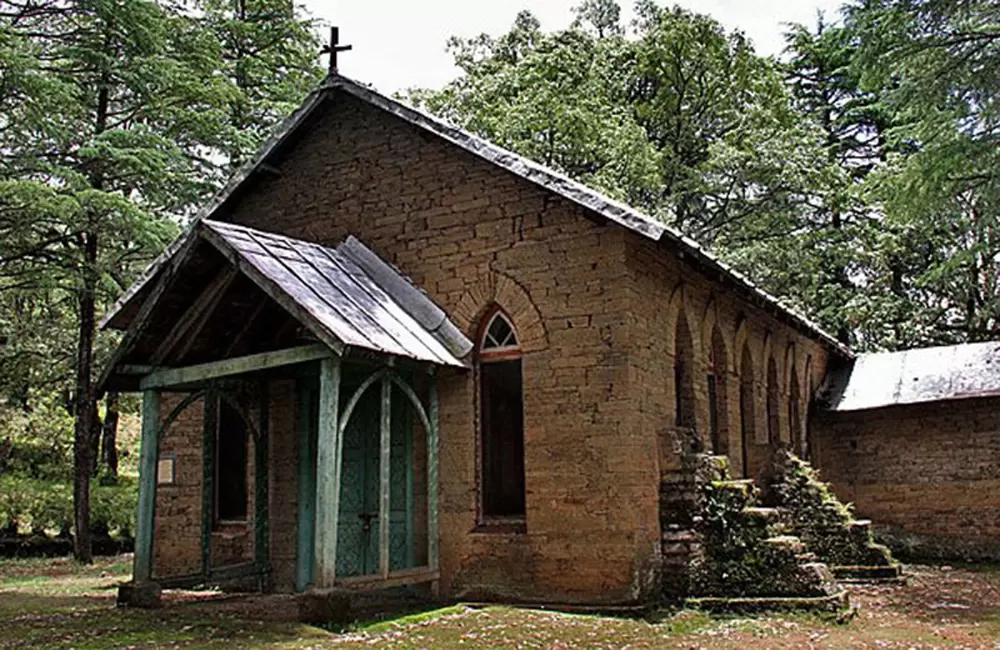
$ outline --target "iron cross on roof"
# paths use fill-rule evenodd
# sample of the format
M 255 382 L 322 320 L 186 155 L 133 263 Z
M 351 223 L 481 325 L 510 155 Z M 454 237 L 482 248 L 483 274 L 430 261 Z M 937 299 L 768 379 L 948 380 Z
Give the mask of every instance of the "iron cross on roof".
M 333 74 L 337 72 L 337 65 L 338 53 L 352 50 L 352 45 L 339 45 L 339 27 L 331 27 L 330 43 L 321 50 L 321 54 L 329 54 L 329 73 Z

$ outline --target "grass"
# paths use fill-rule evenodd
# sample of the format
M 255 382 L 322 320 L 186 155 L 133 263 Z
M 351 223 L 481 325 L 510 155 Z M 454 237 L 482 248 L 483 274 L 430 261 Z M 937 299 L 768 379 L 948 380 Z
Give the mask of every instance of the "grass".
M 460 604 L 358 622 L 337 633 L 295 622 L 295 600 L 287 596 L 228 596 L 219 593 L 168 592 L 166 607 L 151 611 L 115 609 L 115 586 L 129 576 L 129 557 L 102 559 L 91 567 L 81 567 L 68 560 L 0 560 L 0 650 L 39 648 L 88 650 L 100 648 L 148 648 L 317 650 L 363 648 L 689 648 L 748 650 L 755 648 L 1000 648 L 1000 572 L 994 567 L 955 568 L 911 567 L 909 587 L 861 587 L 851 594 L 859 613 L 850 623 L 840 624 L 825 617 L 803 614 L 764 615 L 752 617 L 719 617 L 692 610 L 665 611 L 645 619 L 573 614 L 503 606 L 476 607 Z

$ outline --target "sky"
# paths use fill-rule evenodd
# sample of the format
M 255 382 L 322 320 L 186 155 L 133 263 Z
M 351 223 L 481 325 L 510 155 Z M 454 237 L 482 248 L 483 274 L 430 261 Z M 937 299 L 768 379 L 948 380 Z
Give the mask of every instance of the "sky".
M 341 73 L 358 81 L 371 84 L 385 94 L 411 87 L 440 87 L 459 74 L 445 48 L 449 36 L 471 37 L 483 33 L 498 35 L 507 32 L 519 10 L 527 9 L 534 13 L 546 31 L 562 29 L 570 23 L 579 0 L 299 0 L 314 17 L 340 27 L 341 43 L 353 45 L 353 51 L 340 54 L 339 69 Z M 754 43 L 758 52 L 766 55 L 781 54 L 784 24 L 792 22 L 813 24 L 818 11 L 824 11 L 828 18 L 834 18 L 842 0 L 677 0 L 674 4 L 712 16 L 726 27 L 743 31 Z M 625 21 L 632 19 L 630 0 L 620 0 Z

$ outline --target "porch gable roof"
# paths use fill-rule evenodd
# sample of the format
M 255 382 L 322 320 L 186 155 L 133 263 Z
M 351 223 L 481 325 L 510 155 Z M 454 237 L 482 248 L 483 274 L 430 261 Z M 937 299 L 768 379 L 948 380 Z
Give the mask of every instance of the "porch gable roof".
M 165 265 L 180 268 L 197 240 L 204 240 L 220 253 L 228 262 L 323 343 L 338 353 L 348 347 L 447 366 L 468 367 L 465 358 L 473 347 L 472 343 L 447 317 L 444 311 L 407 279 L 352 236 L 334 248 L 232 224 L 202 219 L 172 249 Z M 127 334 L 118 355 L 128 352 L 129 338 Z M 133 321 L 128 324 L 130 330 L 143 324 Z M 158 300 L 155 292 L 146 300 Z

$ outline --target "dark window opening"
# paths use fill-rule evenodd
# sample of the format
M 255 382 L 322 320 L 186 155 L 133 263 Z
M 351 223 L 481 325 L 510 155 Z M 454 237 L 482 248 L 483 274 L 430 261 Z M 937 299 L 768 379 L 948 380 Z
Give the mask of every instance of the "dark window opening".
M 719 453 L 721 448 L 719 414 L 718 413 L 718 389 L 716 377 L 712 372 L 707 377 L 708 400 L 709 406 L 709 423 L 712 445 L 712 452 Z
M 775 445 L 779 442 L 779 433 L 778 410 L 779 406 L 778 381 L 777 371 L 775 362 L 773 357 L 768 360 L 767 375 L 766 415 L 768 443 Z
M 517 338 L 513 326 L 501 312 L 496 311 L 484 329 L 479 352 L 479 361 L 481 448 L 481 494 L 482 516 L 486 518 L 519 519 L 525 517 L 526 507 L 525 489 L 523 389 L 522 366 Z
M 740 374 L 740 392 L 739 397 L 741 436 L 741 458 L 744 478 L 749 478 L 753 472 L 750 466 L 749 448 L 756 435 L 754 396 L 755 390 L 753 361 L 748 347 L 745 343 L 741 354 Z
M 709 352 L 709 372 L 707 376 L 707 382 L 709 406 L 709 422 L 713 454 L 727 455 L 729 444 L 728 440 L 729 434 L 726 371 L 726 351 L 721 334 L 717 327 L 713 329 L 711 346 Z
M 793 365 L 791 373 L 789 392 L 789 413 L 788 411 L 790 434 L 790 443 L 794 454 L 799 455 L 804 455 L 802 440 L 802 425 L 800 411 L 800 394 L 797 371 Z
M 247 478 L 248 444 L 246 423 L 240 413 L 225 400 L 219 399 L 216 454 L 216 464 L 215 517 L 217 521 L 245 521 L 248 510 L 248 499 Z
M 694 386 L 692 373 L 693 363 L 693 343 L 684 312 L 682 309 L 678 315 L 675 333 L 674 368 L 675 426 L 695 430 L 695 405 Z

